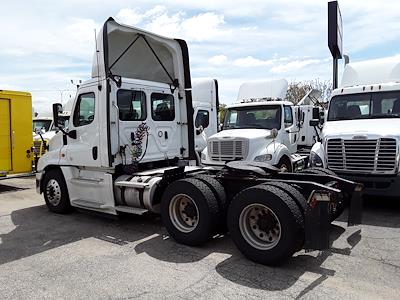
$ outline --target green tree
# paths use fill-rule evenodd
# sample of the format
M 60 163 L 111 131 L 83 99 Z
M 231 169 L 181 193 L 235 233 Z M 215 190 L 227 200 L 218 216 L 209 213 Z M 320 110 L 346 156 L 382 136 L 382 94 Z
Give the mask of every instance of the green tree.
M 224 120 L 225 115 L 226 111 L 226 109 L 227 105 L 225 104 L 221 104 L 223 103 L 219 104 L 219 121 L 221 124 Z

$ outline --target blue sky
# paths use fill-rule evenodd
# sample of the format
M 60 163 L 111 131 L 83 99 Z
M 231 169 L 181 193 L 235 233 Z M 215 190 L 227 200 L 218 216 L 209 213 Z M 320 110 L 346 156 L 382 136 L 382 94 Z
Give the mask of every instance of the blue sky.
M 184 1 L 172 0 L 168 1 L 138 0 L 132 1 L 118 0 L 101 2 L 92 0 L 46 1 L 29 1 L 15 0 L 1 3 L 3 13 L 0 19 L 0 63 L 0 89 L 31 90 L 35 109 L 41 113 L 50 111 L 51 103 L 60 101 L 61 95 L 64 103 L 74 95 L 74 87 L 69 80 L 89 79 L 94 48 L 94 29 L 99 29 L 107 18 L 111 16 L 121 22 L 150 30 L 166 36 L 184 39 L 188 42 L 192 77 L 216 77 L 220 83 L 220 97 L 223 104 L 235 101 L 240 82 L 252 80 L 285 78 L 289 81 L 320 79 L 327 80 L 331 78 L 331 59 L 327 44 L 327 0 L 257 0 L 235 1 L 222 0 Z M 360 1 L 344 0 L 339 2 L 342 12 L 344 28 L 344 49 L 350 56 L 351 61 L 398 55 L 400 51 L 398 47 L 400 37 L 400 1 L 379 1 L 366 0 Z

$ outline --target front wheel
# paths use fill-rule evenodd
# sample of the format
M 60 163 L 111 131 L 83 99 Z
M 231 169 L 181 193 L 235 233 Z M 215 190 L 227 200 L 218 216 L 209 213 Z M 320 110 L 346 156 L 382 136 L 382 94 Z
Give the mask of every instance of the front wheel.
M 48 171 L 45 175 L 44 181 L 43 188 L 44 197 L 46 204 L 50 211 L 57 213 L 62 214 L 70 212 L 72 208 L 70 204 L 68 192 L 64 177 L 61 171 L 62 170 L 55 169 Z
M 277 166 L 282 172 L 292 172 L 292 165 L 290 159 L 286 158 L 288 157 L 284 157 L 282 158 L 281 158 Z

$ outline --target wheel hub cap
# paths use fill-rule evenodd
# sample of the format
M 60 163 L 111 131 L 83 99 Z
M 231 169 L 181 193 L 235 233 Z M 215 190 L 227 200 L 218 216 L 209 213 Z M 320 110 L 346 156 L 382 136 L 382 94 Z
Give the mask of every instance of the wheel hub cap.
M 281 237 L 281 226 L 278 218 L 270 208 L 261 204 L 251 204 L 244 208 L 241 213 L 239 219 L 239 227 L 243 237 L 252 247 L 262 250 L 268 250 L 274 248 L 278 244 Z
M 56 180 L 52 179 L 47 183 L 46 188 L 46 193 L 48 201 L 54 206 L 56 206 L 60 203 L 61 199 L 61 189 L 59 184 Z
M 174 226 L 181 232 L 188 233 L 192 231 L 197 227 L 199 220 L 199 212 L 197 207 L 194 201 L 190 196 L 183 194 L 178 194 L 173 197 L 170 203 L 169 208 L 169 213 L 170 219 Z

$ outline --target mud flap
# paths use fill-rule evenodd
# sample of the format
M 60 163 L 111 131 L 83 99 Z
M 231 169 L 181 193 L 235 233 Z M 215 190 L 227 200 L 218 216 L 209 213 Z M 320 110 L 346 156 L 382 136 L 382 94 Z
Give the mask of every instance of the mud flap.
M 361 224 L 362 220 L 362 205 L 363 207 L 362 198 L 362 194 L 363 188 L 364 188 L 362 184 L 357 184 L 353 192 L 352 197 L 350 201 L 348 216 L 348 226 L 352 226 L 356 225 Z
M 316 250 L 322 250 L 330 248 L 330 226 L 329 205 L 330 201 L 317 201 L 313 208 L 309 207 L 309 208 L 305 215 L 305 241 L 304 248 L 306 252 Z

